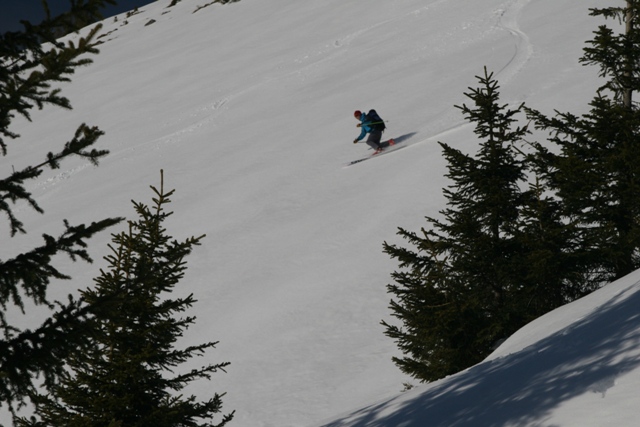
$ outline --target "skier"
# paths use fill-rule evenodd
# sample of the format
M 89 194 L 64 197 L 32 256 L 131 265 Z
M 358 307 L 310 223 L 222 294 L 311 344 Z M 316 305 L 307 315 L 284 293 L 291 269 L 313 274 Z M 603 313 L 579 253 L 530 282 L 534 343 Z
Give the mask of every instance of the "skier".
M 374 109 L 370 111 L 369 115 L 363 113 L 359 110 L 357 110 L 353 113 L 355 118 L 361 122 L 357 124 L 357 127 L 361 128 L 361 134 L 352 142 L 355 144 L 362 140 L 368 132 L 369 136 L 365 142 L 374 150 L 374 155 L 380 153 L 383 149 L 380 143 L 382 137 L 382 133 L 384 129 L 384 122 L 376 115 Z M 374 115 L 376 117 L 369 117 Z

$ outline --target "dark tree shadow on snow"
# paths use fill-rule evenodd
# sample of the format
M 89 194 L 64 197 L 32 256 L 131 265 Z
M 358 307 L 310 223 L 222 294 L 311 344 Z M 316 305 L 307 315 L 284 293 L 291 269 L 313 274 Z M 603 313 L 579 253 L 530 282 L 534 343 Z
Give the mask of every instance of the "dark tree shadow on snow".
M 425 390 L 414 390 L 397 397 L 349 414 L 323 427 L 460 427 L 498 427 L 508 425 L 523 425 L 557 427 L 545 423 L 552 411 L 570 399 L 588 393 L 606 394 L 607 390 L 615 385 L 616 378 L 640 366 L 640 351 L 636 350 L 640 344 L 640 291 L 633 285 L 570 326 L 518 352 L 474 366 L 468 370 L 444 380 Z

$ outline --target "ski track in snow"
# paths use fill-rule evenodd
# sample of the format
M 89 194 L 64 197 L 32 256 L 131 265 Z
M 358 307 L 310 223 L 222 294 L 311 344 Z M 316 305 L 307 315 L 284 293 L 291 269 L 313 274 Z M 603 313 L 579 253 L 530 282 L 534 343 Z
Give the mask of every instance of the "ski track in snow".
M 496 28 L 508 31 L 513 36 L 513 47 L 514 51 L 511 57 L 500 70 L 496 72 L 494 77 L 498 79 L 501 85 L 503 85 L 511 81 L 522 71 L 533 55 L 534 49 L 528 35 L 520 29 L 518 21 L 524 8 L 529 4 L 531 0 L 511 0 L 495 11 L 495 13 L 498 17 Z M 470 123 L 462 119 L 453 119 L 455 112 L 448 109 L 436 123 L 445 128 L 436 130 L 434 133 L 419 141 L 406 145 L 409 146 L 432 141 L 462 129 L 470 125 Z M 417 15 L 429 9 L 447 1 L 448 0 L 439 0 L 411 13 L 413 15 Z
M 313 53 L 308 52 L 297 56 L 292 60 L 295 65 L 289 72 L 272 76 L 265 76 L 257 82 L 234 93 L 228 93 L 221 98 L 177 117 L 173 125 L 185 122 L 185 126 L 155 140 L 150 141 L 143 145 L 154 145 L 156 149 L 166 144 L 175 144 L 182 140 L 184 136 L 212 123 L 228 108 L 228 104 L 236 98 L 269 84 L 273 84 L 275 80 L 280 80 L 302 75 L 309 70 L 317 67 L 321 64 L 334 59 L 336 55 L 347 54 L 348 48 L 354 41 L 370 32 L 396 21 L 404 20 L 407 15 L 401 15 L 373 23 L 348 34 L 338 37 L 331 43 L 327 43 Z M 528 36 L 519 29 L 518 19 L 523 9 L 531 0 L 511 0 L 495 12 L 499 17 L 497 27 L 508 31 L 514 37 L 514 52 L 512 57 L 496 74 L 502 83 L 506 83 L 513 79 L 524 67 L 533 54 L 533 48 Z M 441 120 L 446 127 L 427 137 L 410 145 L 426 142 L 460 129 L 469 124 L 465 121 L 460 119 L 452 121 L 453 112 L 449 110 Z M 437 0 L 408 14 L 417 15 L 445 3 L 449 0 Z M 112 152 L 112 156 L 118 154 L 122 155 L 141 147 L 127 148 L 118 152 Z
M 502 83 L 510 82 L 522 69 L 533 55 L 533 46 L 527 34 L 520 30 L 518 20 L 524 8 L 531 0 L 514 0 L 509 3 L 505 9 L 497 11 L 500 14 L 499 27 L 508 31 L 514 36 L 514 54 L 506 65 L 496 73 Z
M 529 4 L 531 0 L 511 0 L 503 5 L 494 12 L 498 17 L 496 28 L 508 31 L 513 38 L 513 54 L 500 70 L 495 73 L 501 84 L 508 83 L 520 73 L 532 57 L 534 50 L 528 35 L 520 29 L 518 21 L 524 8 Z M 417 141 L 406 143 L 401 147 L 405 148 L 433 141 L 472 125 L 464 119 L 452 119 L 453 113 L 449 109 L 437 123 L 445 128 L 438 129 L 432 134 Z M 379 22 L 350 34 L 335 42 L 335 48 L 346 46 L 354 40 L 369 31 L 396 20 L 403 19 L 403 16 Z M 410 15 L 418 15 L 448 0 L 439 0 L 410 13 Z M 351 167 L 369 159 L 369 156 L 354 163 L 343 164 L 343 168 Z M 328 60 L 332 56 L 326 56 L 319 61 L 322 62 Z M 306 66 L 318 64 L 314 63 Z

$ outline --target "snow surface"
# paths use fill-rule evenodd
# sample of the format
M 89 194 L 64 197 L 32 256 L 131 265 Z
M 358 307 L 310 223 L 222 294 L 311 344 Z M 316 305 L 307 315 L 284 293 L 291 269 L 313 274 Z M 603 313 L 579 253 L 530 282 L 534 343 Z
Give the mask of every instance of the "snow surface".
M 231 361 L 229 370 L 188 388 L 202 400 L 223 391 L 225 411 L 236 410 L 234 427 L 569 426 L 637 425 L 640 379 L 638 272 L 539 319 L 509 338 L 486 362 L 432 384 L 421 385 L 403 375 L 390 360 L 398 351 L 379 322 L 391 321 L 386 286 L 397 264 L 382 253 L 382 241 L 398 243 L 396 227 L 417 230 L 444 207 L 445 165 L 437 140 L 475 154 L 478 142 L 454 105 L 467 101 L 463 94 L 485 67 L 496 73 L 502 87 L 502 102 L 515 105 L 521 102 L 551 115 L 554 109 L 582 113 L 599 85 L 597 70 L 578 65 L 584 43 L 602 21 L 588 16 L 588 7 L 612 5 L 605 0 L 245 0 L 224 6 L 203 1 L 185 0 L 168 9 L 169 0 L 161 0 L 140 9 L 140 14 L 105 21 L 100 56 L 61 87 L 74 106 L 73 112 L 50 108 L 33 114 L 34 125 L 17 119 L 11 129 L 23 135 L 0 165 L 2 175 L 40 160 L 45 152 L 59 148 L 83 121 L 107 132 L 98 145 L 112 152 L 97 169 L 77 159 L 44 176 L 30 188 L 46 213 L 43 217 L 20 205 L 18 214 L 30 232 L 0 249 L 0 258 L 6 259 L 40 241 L 41 233 L 58 234 L 64 217 L 74 224 L 122 214 L 134 218 L 130 200 L 149 201 L 163 168 L 167 187 L 177 189 L 168 229 L 177 239 L 207 233 L 204 243 L 189 259 L 189 272 L 176 293 L 195 293 L 197 324 L 183 337 L 183 344 L 219 341 L 218 348 L 192 363 Z M 366 145 L 350 143 L 358 134 L 351 112 L 375 108 L 388 122 L 387 136 L 403 141 L 404 149 L 345 169 L 345 164 L 369 153 Z M 52 287 L 56 297 L 90 285 L 102 266 L 110 236 L 107 232 L 91 241 L 94 265 L 60 263 L 75 280 Z M 403 393 L 404 382 L 418 386 Z

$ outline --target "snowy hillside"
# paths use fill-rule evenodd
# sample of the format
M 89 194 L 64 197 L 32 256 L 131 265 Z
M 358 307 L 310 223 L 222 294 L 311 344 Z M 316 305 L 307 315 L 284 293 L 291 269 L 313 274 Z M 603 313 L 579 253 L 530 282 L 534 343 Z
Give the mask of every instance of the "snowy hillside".
M 640 383 L 640 330 L 638 326 L 638 305 L 640 301 L 640 274 L 635 273 L 579 301 L 561 308 L 541 318 L 522 329 L 484 362 L 456 375 L 350 412 L 331 421 L 322 423 L 322 427 L 427 426 L 433 427 L 466 426 L 637 426 L 638 406 L 637 388 Z
M 185 338 L 185 344 L 220 340 L 218 348 L 207 355 L 213 362 L 231 361 L 230 371 L 189 389 L 204 399 L 216 392 L 227 392 L 224 411 L 236 410 L 234 427 L 369 426 L 575 426 L 634 425 L 638 369 L 635 275 L 532 323 L 510 339 L 486 362 L 440 382 L 400 393 L 407 381 L 390 360 L 397 351 L 378 322 L 390 319 L 385 285 L 396 266 L 381 250 L 382 241 L 396 242 L 395 228 L 417 229 L 443 208 L 444 165 L 437 140 L 472 153 L 478 142 L 454 105 L 466 102 L 463 94 L 486 65 L 499 78 L 503 103 L 526 103 L 537 110 L 583 112 L 598 85 L 596 71 L 577 64 L 583 45 L 600 22 L 588 16 L 588 7 L 610 5 L 603 0 L 245 0 L 224 6 L 204 0 L 184 0 L 169 9 L 170 0 L 158 0 L 131 17 L 105 20 L 100 56 L 62 88 L 74 107 L 72 112 L 50 109 L 33 114 L 34 125 L 17 121 L 12 129 L 23 135 L 1 164 L 4 172 L 30 164 L 67 140 L 82 121 L 106 131 L 98 145 L 112 152 L 97 169 L 77 160 L 44 177 L 31 188 L 47 216 L 39 216 L 25 207 L 19 212 L 30 234 L 12 240 L 16 248 L 25 247 L 45 232 L 56 233 L 65 217 L 75 224 L 110 216 L 133 215 L 130 200 L 147 201 L 164 168 L 166 186 L 177 189 L 169 231 L 178 238 L 207 233 L 207 238 L 189 259 L 189 270 L 180 292 L 196 294 L 197 324 Z M 352 111 L 374 108 L 389 122 L 386 136 L 404 141 L 398 151 L 345 169 L 345 163 L 368 154 L 367 145 L 351 143 L 358 133 Z M 109 237 L 107 233 L 91 242 L 95 265 L 69 265 L 74 281 L 56 286 L 58 296 L 89 285 L 101 266 Z

